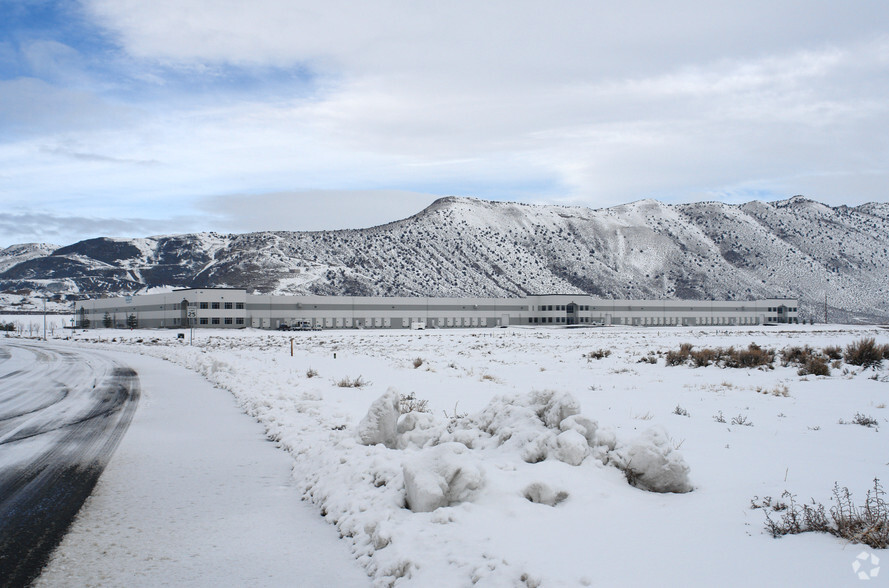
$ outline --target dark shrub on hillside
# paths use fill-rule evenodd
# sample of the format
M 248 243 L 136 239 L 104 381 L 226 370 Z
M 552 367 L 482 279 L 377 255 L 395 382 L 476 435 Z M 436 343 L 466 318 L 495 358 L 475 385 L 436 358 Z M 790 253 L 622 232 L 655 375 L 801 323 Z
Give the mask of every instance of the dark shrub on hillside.
M 883 346 L 877 346 L 873 338 L 867 338 L 851 343 L 846 347 L 843 359 L 848 364 L 867 368 L 876 367 L 881 364 L 883 357 Z

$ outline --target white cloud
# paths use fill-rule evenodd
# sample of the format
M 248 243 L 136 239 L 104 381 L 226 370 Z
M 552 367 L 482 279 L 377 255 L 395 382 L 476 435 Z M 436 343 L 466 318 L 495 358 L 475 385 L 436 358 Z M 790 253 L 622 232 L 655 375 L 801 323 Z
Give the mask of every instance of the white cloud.
M 414 215 L 439 197 L 433 195 L 393 190 L 308 190 L 304 191 L 248 195 L 225 195 L 203 198 L 198 207 L 213 217 L 221 228 L 242 231 L 269 230 L 304 231 L 367 228 Z
M 668 201 L 803 193 L 831 204 L 885 199 L 889 138 L 875 130 L 889 127 L 889 6 L 862 2 L 855 10 L 801 1 L 716 3 L 690 0 L 667 4 L 635 0 L 619 3 L 517 1 L 422 3 L 401 1 L 327 2 L 204 0 L 86 0 L 88 11 L 121 46 L 119 87 L 138 79 L 159 91 L 131 97 L 106 81 L 84 83 L 83 58 L 55 42 L 31 44 L 26 51 L 32 66 L 50 79 L 0 81 L 0 119 L 29 135 L 0 144 L 0 168 L 7 196 L 19 204 L 67 189 L 66 204 L 74 202 L 101 216 L 154 216 L 168 210 L 207 213 L 200 200 L 210 194 L 266 194 L 278 204 L 328 202 L 332 194 L 375 192 L 373 210 L 361 210 L 365 195 L 346 206 L 311 212 L 320 222 L 339 216 L 343 226 L 359 226 L 374 213 L 381 223 L 415 212 L 396 193 L 416 192 L 577 203 L 597 207 L 653 196 Z M 226 198 L 212 201 L 232 214 L 215 219 L 234 230 L 272 228 L 274 220 Z M 239 87 L 237 72 L 283 77 L 275 86 Z M 285 81 L 291 70 L 305 73 L 294 86 Z M 62 74 L 68 65 L 76 74 L 76 83 Z
M 173 217 L 164 220 L 139 218 L 108 218 L 80 216 L 76 214 L 37 212 L 16 213 L 1 211 L 0 216 L 0 248 L 19 243 L 31 242 L 53 244 L 60 246 L 68 245 L 80 240 L 97 237 L 139 237 L 153 233 L 172 232 L 171 228 L 179 232 L 189 231 L 194 227 L 193 220 Z

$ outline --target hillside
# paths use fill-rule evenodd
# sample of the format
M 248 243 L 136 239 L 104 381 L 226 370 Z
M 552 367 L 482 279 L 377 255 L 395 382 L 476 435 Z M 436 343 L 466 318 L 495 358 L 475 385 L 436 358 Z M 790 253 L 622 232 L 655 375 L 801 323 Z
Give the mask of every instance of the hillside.
M 60 248 L 34 245 L 14 246 L 0 251 L 0 291 L 73 295 L 119 294 L 163 288 L 226 286 L 261 292 L 359 295 L 506 296 L 529 293 L 586 292 L 604 298 L 635 298 L 742 299 L 781 296 L 799 297 L 804 315 L 822 321 L 826 296 L 831 322 L 886 322 L 889 318 L 889 203 L 833 208 L 798 196 L 781 202 L 731 205 L 714 202 L 674 205 L 647 200 L 605 209 L 501 203 L 454 197 L 442 198 L 411 218 L 368 229 L 312 232 L 266 232 L 227 235 L 209 233 L 130 239 L 91 239 Z

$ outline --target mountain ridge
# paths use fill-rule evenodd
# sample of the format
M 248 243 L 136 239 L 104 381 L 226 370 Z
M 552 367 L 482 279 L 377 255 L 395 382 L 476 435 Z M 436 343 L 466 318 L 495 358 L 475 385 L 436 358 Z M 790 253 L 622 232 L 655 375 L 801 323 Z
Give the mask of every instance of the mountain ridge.
M 209 287 L 241 287 L 262 293 L 295 294 L 407 296 L 515 296 L 532 293 L 585 293 L 604 298 L 657 299 L 740 299 L 778 297 L 798 297 L 803 316 L 824 320 L 824 297 L 828 299 L 828 320 L 844 322 L 886 322 L 889 318 L 889 253 L 884 243 L 889 235 L 889 204 L 831 207 L 798 195 L 778 202 L 753 201 L 735 205 L 716 201 L 668 205 L 648 198 L 608 208 L 497 202 L 450 195 L 439 199 L 411 217 L 368 228 L 302 232 L 275 231 L 225 235 L 211 232 L 129 239 L 100 237 L 53 249 L 37 244 L 0 249 L 0 291 L 53 293 L 67 297 L 129 293 L 166 288 Z

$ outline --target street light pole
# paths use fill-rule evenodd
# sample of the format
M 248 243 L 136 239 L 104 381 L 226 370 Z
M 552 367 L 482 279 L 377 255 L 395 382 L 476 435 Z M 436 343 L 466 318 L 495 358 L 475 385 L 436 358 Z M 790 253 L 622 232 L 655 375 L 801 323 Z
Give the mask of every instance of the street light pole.
M 44 341 L 48 340 L 47 339 L 47 335 L 46 314 L 46 298 L 44 295 L 43 300 L 43 332 L 44 330 L 43 337 Z

